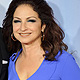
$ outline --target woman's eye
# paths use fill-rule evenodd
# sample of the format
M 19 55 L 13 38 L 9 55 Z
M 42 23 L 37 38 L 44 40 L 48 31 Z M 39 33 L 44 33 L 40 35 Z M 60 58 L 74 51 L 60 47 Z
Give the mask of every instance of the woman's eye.
M 14 23 L 18 23 L 22 21 L 16 20 L 14 20 Z
M 26 22 L 36 22 L 36 20 L 29 20 Z

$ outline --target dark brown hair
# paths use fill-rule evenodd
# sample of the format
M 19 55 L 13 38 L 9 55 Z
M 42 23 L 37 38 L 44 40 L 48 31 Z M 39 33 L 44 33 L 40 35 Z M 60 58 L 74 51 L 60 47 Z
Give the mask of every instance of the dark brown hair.
M 48 52 L 43 55 L 47 57 L 44 59 L 49 60 L 51 61 L 56 59 L 55 58 L 55 57 L 58 53 L 59 50 L 62 54 L 62 50 L 64 50 L 62 49 L 67 50 L 67 48 L 68 48 L 66 44 L 64 44 L 63 40 L 65 35 L 63 31 L 57 24 L 55 21 L 55 19 L 53 15 L 54 15 L 52 10 L 50 6 L 49 6 L 45 0 L 12 0 L 12 2 L 10 4 L 4 20 L 3 21 L 3 32 L 4 40 L 6 44 L 8 51 L 10 54 L 11 56 L 12 54 L 12 53 L 16 52 L 22 48 L 21 43 L 18 41 L 14 41 L 11 39 L 11 35 L 13 31 L 12 25 L 13 15 L 15 11 L 15 10 L 18 6 L 23 4 L 27 4 L 31 6 L 32 6 L 33 10 L 37 12 L 39 16 L 40 20 L 41 18 L 42 25 L 45 24 L 46 24 L 46 26 L 45 30 L 43 34 L 45 35 L 44 40 L 42 40 L 42 44 L 41 45 L 44 51 L 46 51 Z

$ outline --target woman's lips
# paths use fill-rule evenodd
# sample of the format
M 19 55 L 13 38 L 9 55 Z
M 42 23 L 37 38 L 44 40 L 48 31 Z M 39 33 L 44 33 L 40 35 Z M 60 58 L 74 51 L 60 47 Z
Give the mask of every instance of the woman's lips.
M 27 36 L 28 36 L 32 33 L 18 33 L 22 36 L 24 37 Z

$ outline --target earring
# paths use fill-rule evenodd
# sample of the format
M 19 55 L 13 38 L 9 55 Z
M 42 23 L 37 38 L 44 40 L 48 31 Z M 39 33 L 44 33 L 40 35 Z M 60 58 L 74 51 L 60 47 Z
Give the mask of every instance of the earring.
M 11 34 L 11 38 L 13 41 L 17 41 L 16 38 L 15 38 L 13 33 Z
M 41 38 L 43 42 L 44 40 L 44 36 L 45 38 L 44 32 L 41 31 L 42 35 Z

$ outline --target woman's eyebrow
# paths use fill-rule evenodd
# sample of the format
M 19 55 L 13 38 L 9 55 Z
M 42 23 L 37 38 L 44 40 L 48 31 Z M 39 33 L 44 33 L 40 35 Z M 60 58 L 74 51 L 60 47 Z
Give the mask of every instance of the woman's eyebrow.
M 21 19 L 19 17 L 13 17 L 14 20 L 14 18 Z
M 38 19 L 36 17 L 32 16 L 26 18 L 28 19 L 33 18 Z

